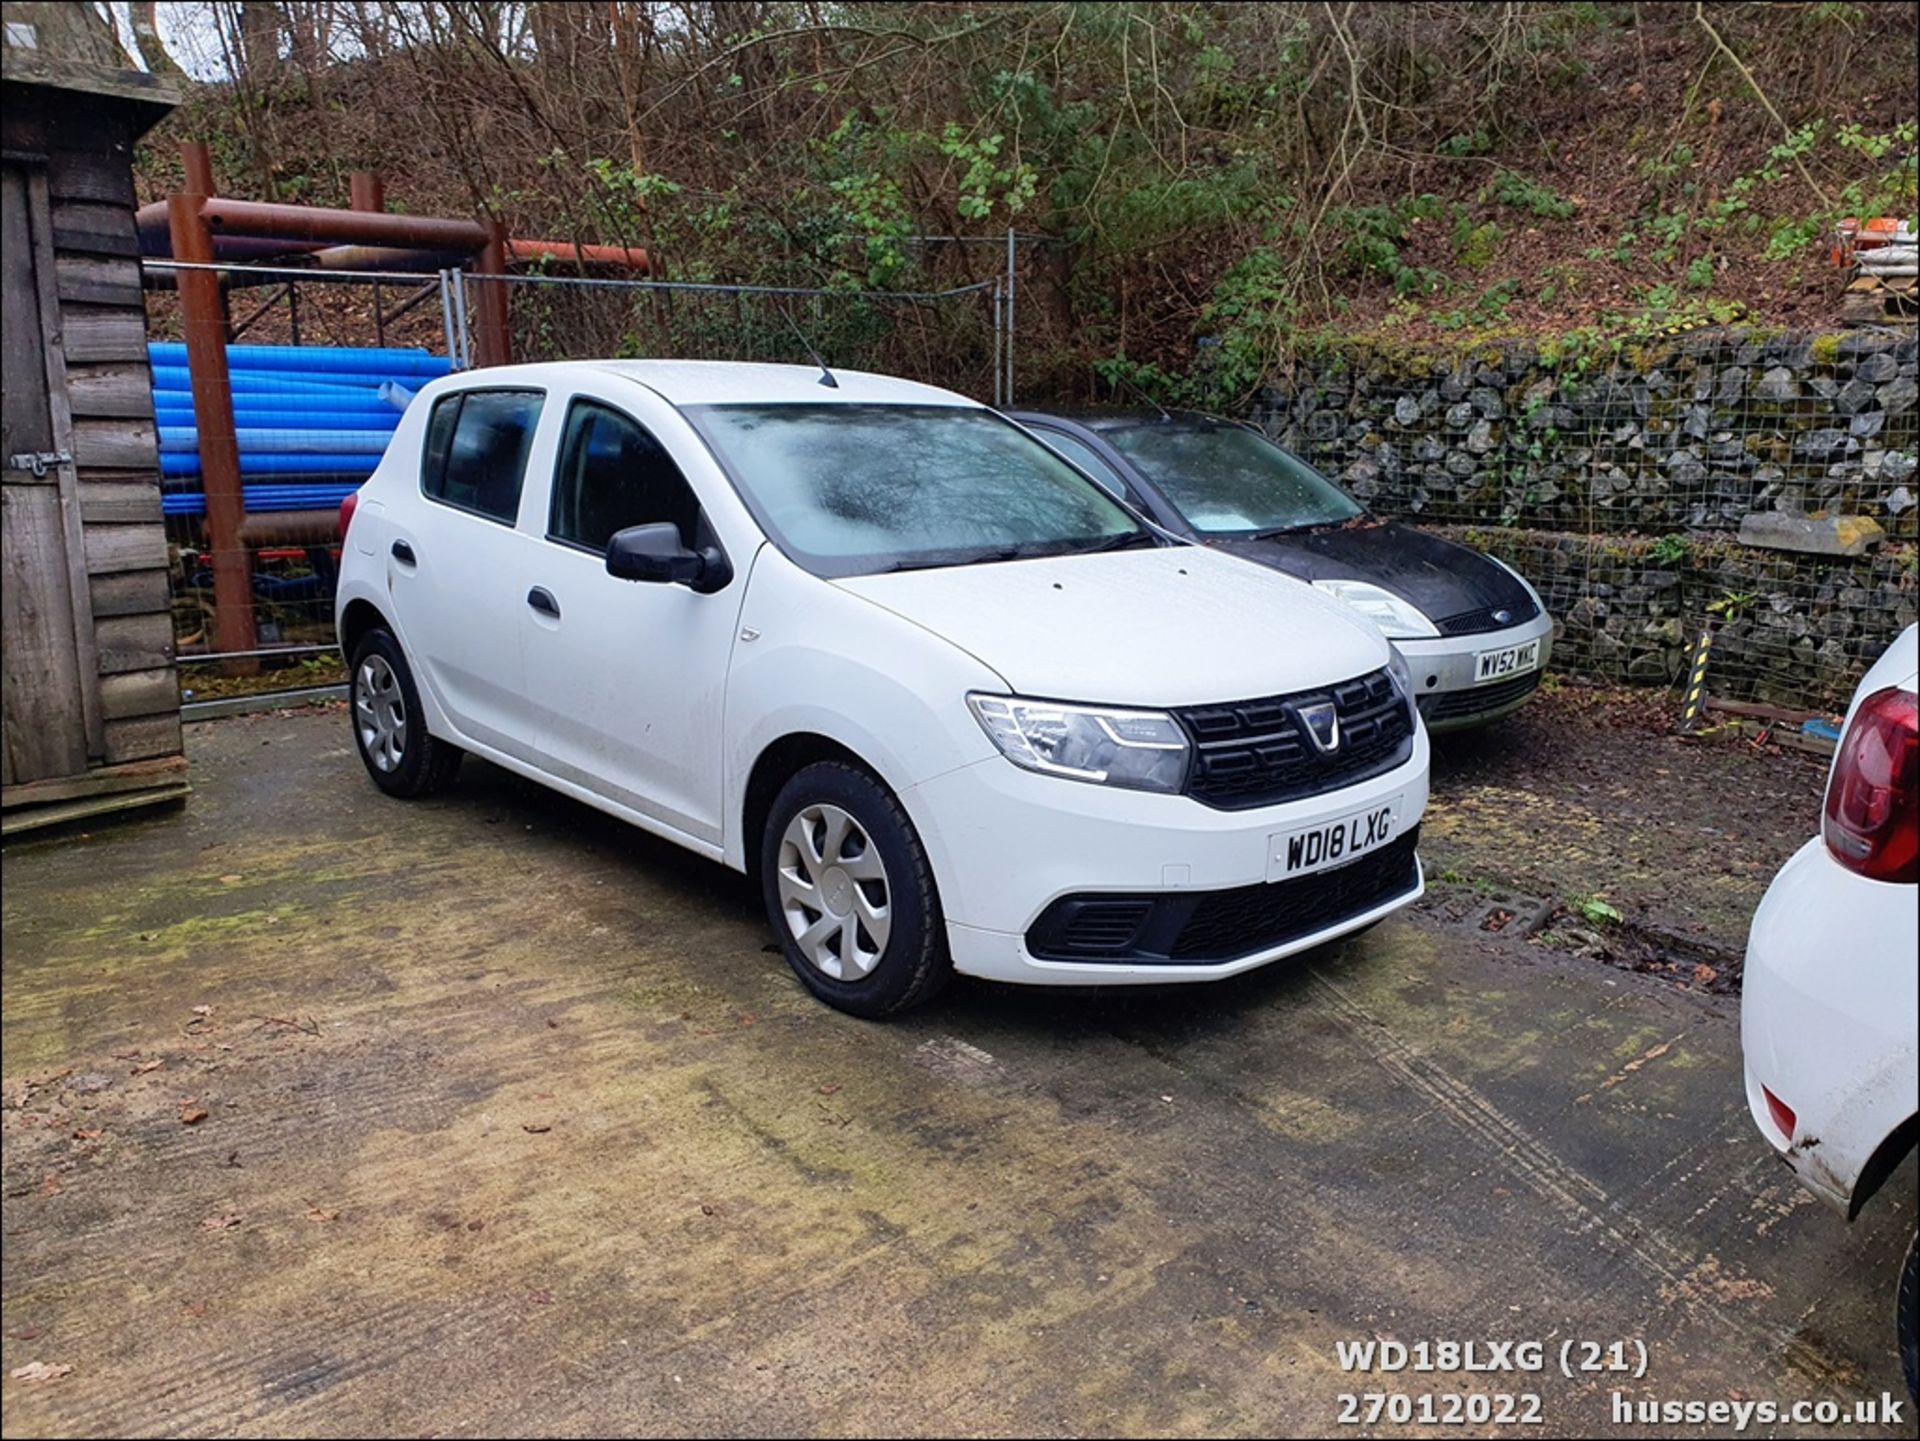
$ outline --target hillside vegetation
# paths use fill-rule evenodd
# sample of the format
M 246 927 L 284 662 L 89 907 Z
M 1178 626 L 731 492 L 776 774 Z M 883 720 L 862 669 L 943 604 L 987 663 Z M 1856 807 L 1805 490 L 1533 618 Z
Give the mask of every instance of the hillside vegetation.
M 1914 214 L 1920 15 L 1911 3 L 797 4 L 728 0 L 718 3 L 225 4 L 195 37 L 227 78 L 202 85 L 145 147 L 141 177 L 151 197 L 178 181 L 173 140 L 206 139 L 229 194 L 343 204 L 351 169 L 381 170 L 393 204 L 414 211 L 499 214 L 519 233 L 649 245 L 665 277 L 883 288 L 937 287 L 992 274 L 1001 252 L 914 237 L 1045 234 L 1022 250 L 1022 375 L 1063 394 L 1119 385 L 1230 404 L 1306 347 L 1343 335 L 1454 343 L 1503 333 L 1619 335 L 1687 317 L 1817 326 L 1835 318 L 1839 283 L 1826 257 L 1832 222 L 1843 214 Z

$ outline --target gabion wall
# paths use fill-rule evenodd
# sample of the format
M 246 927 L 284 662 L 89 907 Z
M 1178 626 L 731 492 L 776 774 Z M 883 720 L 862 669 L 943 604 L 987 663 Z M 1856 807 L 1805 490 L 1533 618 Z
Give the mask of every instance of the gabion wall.
M 1300 363 L 1290 383 L 1269 389 L 1252 418 L 1381 512 L 1447 530 L 1508 558 L 1538 585 L 1563 630 L 1556 653 L 1559 666 L 1604 679 L 1666 684 L 1682 673 L 1687 649 L 1705 624 L 1717 627 L 1710 687 L 1715 694 L 1823 709 L 1842 704 L 1861 672 L 1915 615 L 1916 456 L 1920 451 L 1920 354 L 1910 330 L 1818 334 L 1710 330 L 1637 346 L 1599 360 L 1515 342 L 1446 355 L 1357 347 Z M 1866 515 L 1888 532 L 1880 548 L 1854 560 L 1745 547 L 1733 535 L 1753 511 Z

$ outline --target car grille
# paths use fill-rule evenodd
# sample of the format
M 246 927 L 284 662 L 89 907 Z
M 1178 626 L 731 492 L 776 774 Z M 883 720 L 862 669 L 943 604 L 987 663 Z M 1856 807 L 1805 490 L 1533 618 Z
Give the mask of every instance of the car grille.
M 1330 688 L 1229 704 L 1185 708 L 1173 712 L 1197 745 L 1186 789 L 1193 798 L 1218 809 L 1246 809 L 1323 793 L 1384 773 L 1405 761 L 1411 752 L 1413 729 L 1410 710 L 1385 669 Z M 1298 707 L 1333 702 L 1339 719 L 1340 743 L 1334 751 L 1323 753 L 1314 746 L 1297 717 Z
M 1050 905 L 1027 934 L 1029 953 L 1042 959 L 1134 964 L 1208 964 L 1229 961 L 1324 931 L 1410 893 L 1417 884 L 1417 826 L 1389 844 L 1345 865 L 1289 880 L 1207 892 L 1169 892 L 1152 895 L 1084 895 L 1064 897 Z
M 1480 608 L 1437 619 L 1433 622 L 1442 636 L 1449 636 L 1475 634 L 1502 629 L 1534 619 L 1539 610 L 1530 597 L 1524 597 L 1514 602 L 1500 606 Z M 1501 620 L 1496 618 L 1496 612 L 1505 612 L 1507 619 Z
M 1537 670 L 1487 685 L 1437 694 L 1423 699 L 1421 711 L 1430 723 L 1489 713 L 1517 703 L 1527 697 L 1540 683 L 1542 672 Z

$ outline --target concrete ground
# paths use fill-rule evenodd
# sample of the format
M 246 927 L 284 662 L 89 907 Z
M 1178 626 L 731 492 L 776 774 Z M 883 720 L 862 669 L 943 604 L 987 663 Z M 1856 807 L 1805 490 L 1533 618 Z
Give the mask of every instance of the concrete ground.
M 1804 1196 L 1754 1135 L 1741 1097 L 1735 1002 L 1517 940 L 1405 912 L 1356 941 L 1221 987 L 1149 994 L 1038 994 L 959 983 L 931 1007 L 886 1026 L 845 1019 L 806 998 L 777 957 L 743 881 L 480 764 L 442 801 L 398 804 L 365 781 L 338 709 L 190 727 L 197 793 L 183 813 L 8 848 L 4 892 L 4 1428 L 7 1434 L 1236 1433 L 1418 1432 L 1337 1425 L 1341 1393 L 1539 1393 L 1543 1435 L 1614 1434 L 1608 1396 L 1703 1401 L 1903 1396 L 1892 1344 L 1891 1287 L 1915 1214 L 1912 1162 L 1852 1229 Z M 1346 1375 L 1335 1344 L 1376 1339 L 1545 1342 L 1546 1374 Z M 1645 1342 L 1644 1378 L 1559 1375 L 1564 1342 Z M 1818 1434 L 1914 1435 L 1911 1407 L 1901 1425 Z

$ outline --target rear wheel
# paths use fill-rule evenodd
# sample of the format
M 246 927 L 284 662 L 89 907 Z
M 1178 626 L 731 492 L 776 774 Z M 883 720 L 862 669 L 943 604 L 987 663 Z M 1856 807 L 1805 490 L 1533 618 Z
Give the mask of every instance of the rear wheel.
M 825 1003 L 858 1016 L 880 1019 L 930 999 L 950 972 L 939 902 L 925 851 L 898 800 L 868 773 L 845 763 L 823 762 L 805 767 L 788 781 L 773 802 L 761 843 L 761 879 L 768 914 L 787 960 L 804 985 Z
M 349 709 L 356 745 L 371 778 L 386 794 L 406 798 L 429 795 L 445 789 L 455 779 L 463 752 L 427 732 L 416 686 L 401 647 L 389 631 L 375 627 L 361 638 L 352 657 L 349 687 Z

